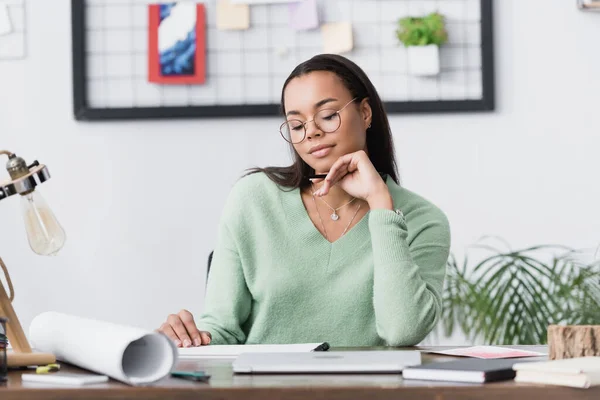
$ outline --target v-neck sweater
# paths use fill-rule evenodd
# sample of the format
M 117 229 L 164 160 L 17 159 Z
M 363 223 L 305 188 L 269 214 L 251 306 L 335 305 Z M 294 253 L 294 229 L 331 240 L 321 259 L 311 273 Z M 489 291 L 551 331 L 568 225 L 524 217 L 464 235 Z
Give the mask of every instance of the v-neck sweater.
M 333 346 L 405 346 L 418 344 L 433 329 L 441 313 L 441 295 L 450 245 L 450 229 L 446 216 L 438 207 L 422 197 L 398 185 L 390 178 L 385 179 L 395 207 L 403 214 L 387 209 L 372 209 L 339 239 L 332 243 L 325 238 L 312 222 L 303 203 L 300 190 L 280 187 L 261 172 L 239 179 L 232 189 L 223 210 L 206 290 L 204 309 L 197 321 L 198 329 L 210 331 L 213 344 L 280 344 L 326 342 Z

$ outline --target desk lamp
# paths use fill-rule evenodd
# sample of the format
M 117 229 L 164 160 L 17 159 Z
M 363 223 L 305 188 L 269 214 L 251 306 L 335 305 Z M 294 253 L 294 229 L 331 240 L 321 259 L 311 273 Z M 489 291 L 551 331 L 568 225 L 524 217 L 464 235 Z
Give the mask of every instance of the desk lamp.
M 9 158 L 6 167 L 10 176 L 11 180 L 4 182 L 0 182 L 0 200 L 19 193 L 21 200 L 21 208 L 30 247 L 36 253 L 40 255 L 55 255 L 63 246 L 66 238 L 65 233 L 39 192 L 35 190 L 36 186 L 47 181 L 50 177 L 47 167 L 37 161 L 28 166 L 25 160 L 8 151 L 0 150 L 0 156 L 5 155 Z M 0 315 L 8 318 L 7 329 L 7 337 L 14 351 L 8 353 L 7 360 L 9 367 L 15 367 L 50 364 L 56 361 L 54 354 L 33 352 L 28 342 L 21 325 L 12 305 L 14 294 L 12 283 L 5 264 L 0 260 L 0 266 L 4 272 L 10 297 L 0 280 Z

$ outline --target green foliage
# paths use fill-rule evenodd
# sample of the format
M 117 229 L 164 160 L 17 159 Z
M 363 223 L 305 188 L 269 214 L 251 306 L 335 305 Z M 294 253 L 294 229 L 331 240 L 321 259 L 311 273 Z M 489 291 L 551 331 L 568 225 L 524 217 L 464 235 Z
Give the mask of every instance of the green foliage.
M 396 31 L 397 39 L 406 46 L 424 46 L 432 44 L 439 45 L 446 43 L 448 38 L 443 15 L 435 12 L 423 17 L 406 17 L 399 19 L 398 23 L 399 27 Z
M 582 263 L 577 252 L 562 246 L 542 245 L 514 251 L 502 251 L 496 247 L 487 245 L 474 246 L 490 254 L 472 268 L 468 268 L 468 256 L 460 265 L 453 255 L 449 258 L 443 301 L 442 329 L 447 337 L 459 326 L 471 341 L 482 337 L 487 345 L 547 344 L 547 326 L 551 324 L 600 324 L 600 263 Z

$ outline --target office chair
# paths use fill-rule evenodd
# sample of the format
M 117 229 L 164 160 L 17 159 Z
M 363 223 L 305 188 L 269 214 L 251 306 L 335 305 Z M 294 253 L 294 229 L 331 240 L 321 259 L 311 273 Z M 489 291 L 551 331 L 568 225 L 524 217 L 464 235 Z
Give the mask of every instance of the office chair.
M 208 276 L 210 271 L 212 260 L 214 251 L 215 250 L 211 251 L 208 257 L 207 268 L 207 273 L 206 278 L 208 281 Z

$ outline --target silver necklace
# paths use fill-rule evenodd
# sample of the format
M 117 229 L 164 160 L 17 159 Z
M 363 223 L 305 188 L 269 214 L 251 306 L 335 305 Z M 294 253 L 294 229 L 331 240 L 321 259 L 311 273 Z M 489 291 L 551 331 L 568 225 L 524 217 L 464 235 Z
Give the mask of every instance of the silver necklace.
M 314 193 L 312 197 L 315 208 L 317 211 L 318 217 L 320 222 L 326 239 L 329 241 L 328 234 L 323 221 L 320 214 L 315 198 Z M 361 204 L 359 204 L 354 214 L 350 220 L 342 233 L 338 239 L 342 237 L 347 232 L 349 228 L 359 211 L 361 207 Z
M 346 206 L 352 203 L 357 198 L 353 197 L 351 200 L 339 207 L 335 208 L 330 205 L 321 197 L 319 198 L 332 210 L 332 214 L 330 216 L 331 220 L 336 221 L 338 221 L 340 217 L 337 211 Z M 314 190 L 313 192 L 313 200 L 314 198 Z

